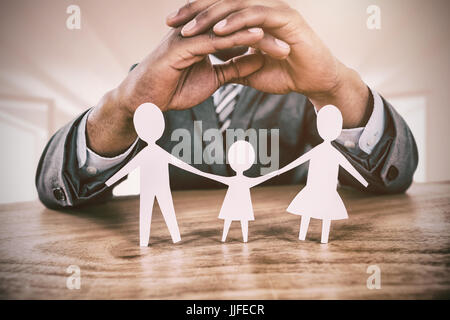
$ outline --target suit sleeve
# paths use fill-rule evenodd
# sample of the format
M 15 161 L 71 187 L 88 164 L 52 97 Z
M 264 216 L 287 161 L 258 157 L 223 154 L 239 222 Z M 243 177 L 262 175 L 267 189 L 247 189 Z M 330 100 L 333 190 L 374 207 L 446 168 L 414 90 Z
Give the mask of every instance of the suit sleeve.
M 91 204 L 105 201 L 111 198 L 113 186 L 108 188 L 105 184 L 106 179 L 107 180 L 133 157 L 143 146 L 142 140 L 138 142 L 133 150 L 124 161 L 95 176 L 90 176 L 86 174 L 85 170 L 79 167 L 77 157 L 77 130 L 81 120 L 88 110 L 55 133 L 48 143 L 44 150 L 38 165 L 35 182 L 39 197 L 42 203 L 48 207 L 57 209 L 74 207 L 86 204 Z
M 385 115 L 385 129 L 380 139 L 369 155 L 361 150 L 353 152 L 341 144 L 333 142 L 334 146 L 341 151 L 344 155 L 369 183 L 367 190 L 344 170 L 340 167 L 339 180 L 341 184 L 355 187 L 355 188 L 379 194 L 389 194 L 405 192 L 409 188 L 412 183 L 414 174 L 418 164 L 418 153 L 416 143 L 412 133 L 405 121 L 386 100 L 382 97 Z

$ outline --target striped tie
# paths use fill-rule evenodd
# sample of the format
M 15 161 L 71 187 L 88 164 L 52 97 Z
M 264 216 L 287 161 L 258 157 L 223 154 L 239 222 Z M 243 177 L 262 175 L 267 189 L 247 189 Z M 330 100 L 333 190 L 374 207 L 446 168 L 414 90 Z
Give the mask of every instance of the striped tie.
M 236 105 L 242 85 L 232 84 L 228 84 L 219 88 L 218 92 L 214 98 L 215 110 L 218 117 L 219 128 L 222 134 L 230 125 L 231 123 L 231 117 Z

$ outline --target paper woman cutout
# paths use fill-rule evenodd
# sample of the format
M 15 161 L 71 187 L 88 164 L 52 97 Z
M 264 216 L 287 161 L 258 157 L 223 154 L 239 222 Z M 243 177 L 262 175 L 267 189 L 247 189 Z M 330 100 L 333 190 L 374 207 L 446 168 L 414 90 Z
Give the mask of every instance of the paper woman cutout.
M 240 221 L 241 225 L 244 243 L 248 241 L 248 221 L 254 221 L 254 215 L 250 191 L 251 188 L 277 175 L 276 171 L 260 177 L 254 178 L 247 177 L 243 173 L 253 165 L 255 158 L 255 153 L 251 144 L 245 141 L 236 141 L 230 148 L 228 154 L 228 161 L 232 169 L 236 172 L 236 176 L 228 177 L 220 176 L 203 172 L 198 174 L 229 186 L 222 206 L 220 211 L 219 218 L 224 220 L 224 226 L 222 242 L 225 241 L 232 221 Z
M 181 239 L 174 208 L 169 181 L 168 163 L 193 173 L 202 174 L 202 172 L 183 162 L 157 145 L 156 142 L 163 134 L 165 127 L 164 117 L 161 111 L 156 105 L 149 103 L 145 103 L 138 107 L 135 112 L 133 120 L 136 132 L 142 140 L 148 143 L 148 146 L 143 149 L 131 160 L 106 182 L 106 186 L 110 186 L 138 167 L 140 167 L 140 234 L 140 246 L 148 246 L 150 236 L 150 232 L 153 204 L 156 197 L 163 216 L 174 243 L 179 242 Z
M 285 167 L 279 170 L 279 175 L 294 168 L 309 160 L 309 167 L 306 187 L 296 196 L 287 209 L 287 211 L 293 214 L 302 216 L 299 237 L 300 240 L 305 240 L 310 218 L 322 219 L 322 230 L 321 243 L 327 243 L 328 241 L 331 220 L 339 220 L 348 218 L 347 211 L 337 191 L 338 174 L 339 166 L 341 166 L 367 188 L 368 183 L 342 154 L 332 146 L 331 142 L 335 140 L 341 133 L 343 120 L 340 112 L 335 106 L 329 105 L 319 110 L 317 117 L 317 126 L 319 134 L 325 141 Z

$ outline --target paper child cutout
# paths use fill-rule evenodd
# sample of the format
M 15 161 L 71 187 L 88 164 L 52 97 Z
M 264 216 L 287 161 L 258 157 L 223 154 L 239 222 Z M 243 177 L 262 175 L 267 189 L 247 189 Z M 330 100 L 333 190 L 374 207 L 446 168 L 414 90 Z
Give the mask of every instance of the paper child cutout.
M 241 225 L 244 242 L 248 242 L 248 221 L 254 221 L 254 215 L 250 191 L 251 188 L 275 176 L 278 172 L 273 172 L 263 176 L 255 178 L 249 178 L 242 173 L 247 170 L 253 165 L 255 158 L 255 153 L 251 144 L 245 141 L 236 141 L 230 148 L 228 154 L 228 161 L 232 169 L 236 172 L 236 176 L 228 177 L 220 176 L 203 172 L 198 174 L 229 186 L 222 206 L 220 211 L 219 218 L 224 220 L 224 226 L 222 242 L 225 242 L 230 226 L 232 221 L 240 221 Z
M 305 240 L 310 218 L 322 219 L 322 230 L 321 243 L 327 243 L 328 241 L 331 220 L 340 220 L 348 218 L 347 211 L 337 191 L 338 174 L 339 164 L 363 185 L 367 187 L 368 183 L 342 154 L 332 146 L 331 142 L 338 138 L 341 133 L 343 121 L 340 111 L 334 106 L 328 105 L 319 110 L 317 117 L 317 126 L 319 134 L 324 141 L 313 149 L 285 167 L 279 170 L 279 175 L 294 168 L 309 160 L 309 167 L 306 187 L 299 192 L 286 210 L 294 215 L 302 215 L 299 236 L 299 240 Z
M 165 127 L 165 123 L 163 115 L 161 111 L 156 105 L 149 103 L 145 103 L 138 107 L 135 112 L 133 120 L 136 132 L 142 140 L 148 143 L 148 146 L 143 149 L 131 160 L 112 177 L 105 184 L 111 186 L 123 177 L 138 167 L 140 167 L 140 246 L 148 246 L 150 236 L 150 232 L 153 204 L 156 197 L 163 216 L 174 243 L 179 242 L 181 239 L 174 208 L 170 187 L 168 165 L 169 163 L 183 169 L 197 174 L 202 172 L 183 162 L 157 145 L 156 142 L 163 134 Z

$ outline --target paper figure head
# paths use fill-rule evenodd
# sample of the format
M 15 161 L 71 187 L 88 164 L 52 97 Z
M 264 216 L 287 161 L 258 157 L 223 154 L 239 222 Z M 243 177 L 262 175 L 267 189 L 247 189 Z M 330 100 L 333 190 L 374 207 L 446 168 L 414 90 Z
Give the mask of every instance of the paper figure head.
M 255 154 L 254 150 L 252 146 L 248 141 L 241 140 L 232 144 L 228 152 L 228 161 L 232 169 L 237 173 L 241 173 L 249 169 L 253 164 L 255 160 Z
M 320 109 L 317 116 L 317 127 L 320 137 L 326 141 L 332 141 L 339 137 L 342 131 L 343 122 L 342 115 L 338 108 L 332 105 L 327 105 Z
M 165 127 L 165 122 L 163 114 L 161 110 L 155 105 L 151 103 L 144 103 L 137 108 L 134 114 L 133 122 L 135 129 L 137 133 L 140 138 L 148 143 L 155 143 L 162 135 L 164 131 Z

